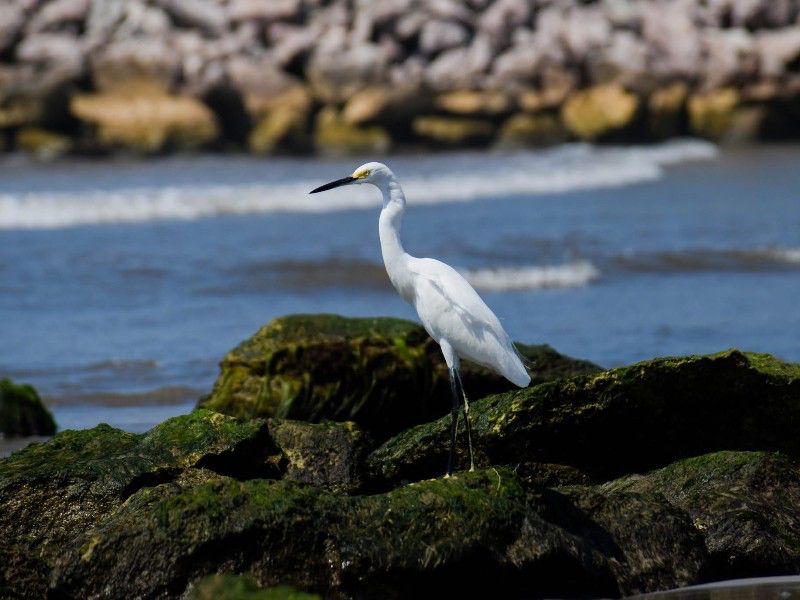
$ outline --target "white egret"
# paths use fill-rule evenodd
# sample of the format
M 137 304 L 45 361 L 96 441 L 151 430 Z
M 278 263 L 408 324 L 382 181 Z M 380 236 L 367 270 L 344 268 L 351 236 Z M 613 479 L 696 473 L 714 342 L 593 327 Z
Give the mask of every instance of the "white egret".
M 452 267 L 436 259 L 414 257 L 405 252 L 400 239 L 400 227 L 406 204 L 405 196 L 398 181 L 392 171 L 383 163 L 371 162 L 358 167 L 352 175 L 329 183 L 314 189 L 309 193 L 316 193 L 351 184 L 373 183 L 383 194 L 383 207 L 379 220 L 379 234 L 383 259 L 390 281 L 401 297 L 414 307 L 426 331 L 440 346 L 449 371 L 453 402 L 451 414 L 450 447 L 446 475 L 452 474 L 455 449 L 459 408 L 462 402 L 469 447 L 470 470 L 474 470 L 474 464 L 469 416 L 469 406 L 460 375 L 460 359 L 464 358 L 494 370 L 519 387 L 526 387 L 531 379 L 510 338 L 496 316 L 467 281 Z

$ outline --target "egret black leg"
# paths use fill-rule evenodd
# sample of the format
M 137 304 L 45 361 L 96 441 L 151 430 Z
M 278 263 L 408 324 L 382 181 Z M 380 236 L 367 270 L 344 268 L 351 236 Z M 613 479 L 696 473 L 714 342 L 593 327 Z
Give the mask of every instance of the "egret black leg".
M 457 433 L 458 416 L 460 401 L 457 385 L 457 378 L 456 371 L 450 369 L 450 378 L 452 397 L 451 423 L 450 436 L 450 449 L 448 459 L 446 476 L 450 476 L 453 471 Z
M 469 403 L 464 389 L 459 370 L 455 369 L 454 372 L 459 390 L 460 390 L 460 395 L 463 399 L 463 410 L 468 440 L 468 445 L 470 468 L 470 472 L 475 470 L 473 454 L 473 446 L 471 436 L 471 425 L 469 415 Z

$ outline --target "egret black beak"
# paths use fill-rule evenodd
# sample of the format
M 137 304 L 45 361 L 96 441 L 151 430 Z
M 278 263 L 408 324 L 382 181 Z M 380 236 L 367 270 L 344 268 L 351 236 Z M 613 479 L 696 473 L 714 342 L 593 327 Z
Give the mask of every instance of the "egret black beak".
M 316 188 L 310 192 L 311 194 L 329 190 L 338 187 L 339 187 L 353 182 L 357 180 L 353 177 L 347 177 L 331 182 Z

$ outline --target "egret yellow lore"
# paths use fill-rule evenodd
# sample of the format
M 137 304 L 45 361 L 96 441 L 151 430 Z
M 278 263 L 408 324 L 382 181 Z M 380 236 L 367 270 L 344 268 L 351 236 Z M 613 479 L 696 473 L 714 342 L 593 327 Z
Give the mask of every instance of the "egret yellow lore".
M 415 308 L 421 322 L 428 333 L 440 346 L 449 371 L 453 401 L 451 414 L 450 445 L 447 467 L 447 476 L 453 471 L 459 408 L 463 410 L 469 446 L 470 470 L 474 470 L 474 464 L 469 415 L 469 405 L 460 376 L 460 360 L 464 358 L 494 370 L 519 387 L 526 387 L 531 379 L 509 336 L 496 316 L 467 281 L 452 267 L 436 259 L 414 257 L 405 252 L 400 239 L 401 220 L 405 211 L 406 201 L 401 186 L 392 171 L 383 163 L 369 162 L 356 169 L 352 175 L 329 183 L 314 189 L 309 193 L 317 193 L 345 185 L 369 183 L 377 187 L 383 195 L 383 206 L 379 220 L 379 233 L 383 260 L 390 281 L 401 297 Z

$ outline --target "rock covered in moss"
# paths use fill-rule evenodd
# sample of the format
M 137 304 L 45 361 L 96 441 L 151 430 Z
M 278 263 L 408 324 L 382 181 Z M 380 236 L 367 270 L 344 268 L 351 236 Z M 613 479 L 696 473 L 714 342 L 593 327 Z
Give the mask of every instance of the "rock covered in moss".
M 102 93 L 73 96 L 70 107 L 72 114 L 78 119 L 97 128 L 97 141 L 105 147 L 119 147 L 145 153 L 157 152 L 166 148 L 193 149 L 209 143 L 217 137 L 217 126 L 213 113 L 196 98 L 172 94 L 156 86 L 137 83 Z
M 363 486 L 363 462 L 372 445 L 368 435 L 353 422 L 325 422 L 316 424 L 278 419 L 270 419 L 269 429 L 272 440 L 282 453 L 284 479 L 319 486 L 336 492 L 353 493 Z
M 55 433 L 56 425 L 52 415 L 44 405 L 35 389 L 29 385 L 14 384 L 10 379 L 5 378 L 0 380 L 0 436 L 18 436 L 51 435 Z
M 800 365 L 784 363 L 767 354 L 750 354 L 732 350 L 713 355 L 657 359 L 599 373 L 548 383 L 513 392 L 488 397 L 472 404 L 473 436 L 478 464 L 507 464 L 534 460 L 572 465 L 599 479 L 652 469 L 678 459 L 724 448 L 746 450 L 779 450 L 800 457 L 800 438 L 795 434 L 800 424 Z M 376 478 L 387 483 L 425 478 L 439 474 L 448 452 L 449 417 L 407 430 L 384 444 L 367 459 Z
M 598 489 L 608 496 L 619 493 L 660 494 L 674 506 L 688 514 L 694 526 L 705 539 L 715 577 L 719 579 L 796 574 L 800 569 L 800 466 L 785 455 L 773 453 L 722 451 L 683 460 L 645 475 L 630 475 L 603 485 Z
M 609 565 L 590 538 L 577 537 L 543 515 L 569 502 L 557 493 L 528 492 L 510 472 L 489 470 L 405 486 L 384 494 L 354 497 L 333 495 L 310 486 L 281 481 L 219 479 L 190 487 L 177 482 L 140 490 L 118 509 L 70 544 L 52 577 L 56 594 L 80 598 L 105 585 L 128 597 L 177 595 L 186 585 L 213 570 L 248 572 L 265 587 L 281 582 L 326 595 L 400 597 L 421 592 L 460 592 L 487 593 L 493 589 L 517 597 L 529 586 L 535 590 L 560 589 L 565 571 L 573 575 L 569 584 L 579 593 L 619 594 Z
M 225 356 L 221 365 L 221 373 L 210 396 L 201 402 L 202 406 L 239 417 L 277 417 L 310 421 L 331 420 L 354 421 L 378 438 L 385 438 L 414 424 L 431 420 L 449 412 L 451 402 L 447 371 L 439 349 L 420 326 L 408 321 L 388 318 L 351 319 L 332 315 L 294 315 L 274 320 Z M 595 364 L 562 356 L 547 346 L 519 346 L 531 363 L 534 382 L 600 370 Z M 467 393 L 473 398 L 510 389 L 512 385 L 499 376 L 474 365 L 465 364 L 463 377 Z
M 578 92 L 568 99 L 562 107 L 561 113 L 563 121 L 568 130 L 578 138 L 586 140 L 593 140 L 617 133 L 632 125 L 639 107 L 639 100 L 637 96 L 628 92 L 617 84 L 604 84 Z
M 320 600 L 320 596 L 303 592 L 289 586 L 277 586 L 269 588 L 261 588 L 251 577 L 239 575 L 226 574 L 209 576 L 198 582 L 187 595 L 186 600 Z

